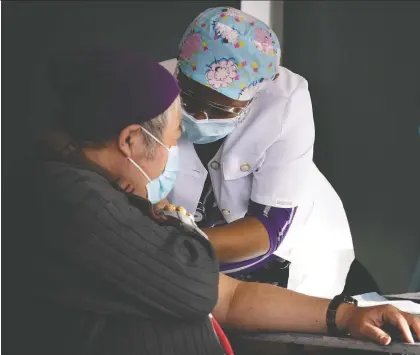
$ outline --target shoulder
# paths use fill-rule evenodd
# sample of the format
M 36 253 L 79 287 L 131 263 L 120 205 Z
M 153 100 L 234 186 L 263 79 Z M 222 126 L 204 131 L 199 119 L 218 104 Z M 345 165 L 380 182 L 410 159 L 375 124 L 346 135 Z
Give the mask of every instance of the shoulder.
M 280 67 L 279 76 L 275 81 L 270 83 L 260 94 L 256 100 L 255 105 L 257 109 L 255 111 L 258 117 L 255 123 L 259 125 L 264 117 L 267 122 L 267 127 L 278 132 L 282 131 L 288 116 L 302 116 L 312 119 L 312 104 L 307 81 L 305 78 L 283 67 Z
M 307 80 L 303 77 L 299 75 L 284 67 L 280 67 L 279 72 L 279 77 L 273 82 L 263 91 L 263 95 L 271 96 L 275 96 L 283 99 L 288 100 L 292 99 L 295 94 L 299 91 L 308 91 L 308 84 Z
M 56 207 L 65 206 L 69 208 L 76 207 L 82 208 L 88 204 L 92 207 L 99 206 L 109 202 L 121 200 L 127 198 L 123 194 L 115 189 L 105 177 L 92 170 L 75 165 L 61 162 L 44 162 L 39 165 L 36 177 L 35 186 L 37 193 L 43 201 L 47 201 Z
M 38 171 L 38 177 L 44 180 L 46 184 L 52 188 L 65 189 L 76 183 L 84 184 L 82 183 L 88 183 L 92 188 L 103 185 L 110 185 L 106 179 L 95 171 L 71 164 L 62 162 L 53 162 L 46 162 L 40 163 Z
M 243 138 L 245 143 L 239 147 L 246 154 L 252 149 L 259 156 L 279 141 L 293 141 L 293 143 L 302 141 L 299 137 L 303 137 L 309 142 L 313 141 L 314 133 L 314 126 L 311 97 L 308 88 L 308 83 L 305 78 L 281 66 L 278 78 L 263 89 L 255 101 L 247 118 L 238 132 L 231 133 Z M 254 132 L 260 132 L 259 136 Z
M 299 106 L 308 109 L 312 107 L 307 80 L 301 76 L 283 67 L 280 67 L 279 76 L 274 82 L 269 83 L 267 87 L 263 89 L 255 100 L 250 115 L 249 123 L 247 128 L 248 130 L 251 126 L 266 127 L 268 136 L 264 138 L 267 141 L 276 141 L 283 129 L 285 119 L 289 116 L 299 112 Z
M 47 222 L 47 228 L 56 228 L 60 230 L 73 231 L 77 229 L 78 233 L 84 234 L 88 231 L 97 230 L 110 229 L 119 235 L 129 225 L 142 235 L 144 231 L 154 234 L 152 230 L 156 225 L 152 218 L 148 201 L 141 199 L 137 203 L 137 198 L 132 198 L 117 189 L 103 176 L 93 168 L 58 162 L 48 162 L 40 164 L 35 185 L 38 213 L 40 219 L 47 221 L 53 220 L 57 223 L 50 227 Z M 160 228 L 159 233 L 166 235 L 165 228 Z
M 260 124 L 263 118 L 270 122 L 280 129 L 284 118 L 290 111 L 294 112 L 296 108 L 302 106 L 311 107 L 311 101 L 308 89 L 308 83 L 306 79 L 299 75 L 283 67 L 280 67 L 279 76 L 274 82 L 269 83 L 267 87 L 262 90 L 256 99 L 253 105 L 253 111 L 258 118 L 255 123 Z

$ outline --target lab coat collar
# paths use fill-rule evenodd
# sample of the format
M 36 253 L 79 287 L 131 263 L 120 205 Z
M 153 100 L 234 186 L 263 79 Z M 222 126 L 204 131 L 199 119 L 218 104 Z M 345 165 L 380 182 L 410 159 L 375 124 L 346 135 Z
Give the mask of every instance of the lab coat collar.
M 188 175 L 195 177 L 202 174 L 206 174 L 206 169 L 200 160 L 194 148 L 194 144 L 188 141 L 184 138 L 181 138 L 178 142 L 178 146 L 180 150 L 183 154 L 180 158 L 180 173 Z

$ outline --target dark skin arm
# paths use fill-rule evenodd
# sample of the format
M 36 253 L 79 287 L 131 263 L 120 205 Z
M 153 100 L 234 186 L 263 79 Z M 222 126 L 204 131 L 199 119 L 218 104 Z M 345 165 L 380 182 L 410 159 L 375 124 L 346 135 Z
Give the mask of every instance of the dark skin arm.
M 216 254 L 220 262 L 239 262 L 263 255 L 268 252 L 270 245 L 270 240 L 266 229 L 262 223 L 255 217 L 245 217 L 234 222 L 225 225 L 209 228 L 202 229 L 212 243 L 216 251 Z
M 256 217 L 246 217 L 226 225 L 210 228 L 203 228 L 202 231 L 207 234 L 215 249 L 219 261 L 224 262 L 237 262 L 246 260 L 266 254 L 270 246 L 270 242 L 268 234 L 263 224 Z M 231 118 L 236 116 L 241 109 L 248 105 L 249 101 L 234 100 L 223 95 L 188 78 L 180 71 L 177 78 L 183 91 L 193 93 L 191 96 L 180 93 L 184 107 L 189 113 L 194 113 L 194 117 L 198 120 L 208 117 L 202 112 L 206 112 L 209 117 L 220 118 Z M 206 103 L 213 102 L 233 108 L 238 111 L 228 113 L 218 110 Z

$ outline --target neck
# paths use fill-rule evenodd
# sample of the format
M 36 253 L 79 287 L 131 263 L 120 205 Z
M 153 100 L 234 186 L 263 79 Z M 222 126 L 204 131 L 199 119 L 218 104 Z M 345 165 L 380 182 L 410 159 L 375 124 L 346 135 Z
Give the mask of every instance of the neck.
M 129 193 L 132 193 L 141 197 L 147 199 L 147 191 L 146 187 L 147 181 L 140 171 L 138 171 L 139 176 L 138 183 L 133 183 L 125 179 L 126 174 L 123 172 L 130 169 L 132 163 L 126 158 L 122 157 L 122 155 L 111 150 L 92 148 L 84 148 L 82 151 L 85 158 L 89 161 L 97 165 L 105 171 L 113 182 L 117 182 L 122 189 Z
M 109 158 L 112 153 L 106 152 L 102 149 L 90 148 L 83 148 L 82 152 L 85 158 L 89 161 L 95 164 L 100 167 L 108 173 L 110 177 L 114 180 L 118 179 L 119 175 L 117 168 L 116 170 L 116 165 L 113 161 L 115 160 Z

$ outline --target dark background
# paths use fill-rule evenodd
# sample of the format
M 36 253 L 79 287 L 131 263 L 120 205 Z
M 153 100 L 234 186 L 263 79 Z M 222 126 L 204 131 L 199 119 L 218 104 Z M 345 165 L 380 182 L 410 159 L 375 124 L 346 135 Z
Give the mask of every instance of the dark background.
M 420 250 L 420 158 L 420 137 L 418 129 L 420 125 L 420 45 L 420 1 L 289 1 L 284 4 L 283 65 L 308 78 L 313 101 L 317 133 L 316 144 L 316 163 L 338 191 L 344 202 L 354 236 L 357 254 L 387 292 L 407 291 Z M 25 202 L 25 181 L 31 178 L 22 172 L 25 160 L 31 154 L 33 137 L 47 127 L 52 118 L 53 98 L 44 77 L 44 65 L 51 52 L 64 47 L 80 45 L 104 45 L 136 49 L 147 53 L 158 61 L 176 57 L 178 43 L 185 29 L 195 16 L 208 7 L 229 6 L 240 8 L 240 1 L 66 2 L 14 2 L 2 2 L 2 100 L 3 242 L 22 233 L 31 233 L 31 228 L 26 216 L 15 214 Z M 279 25 L 273 15 L 274 25 Z
M 14 173 L 8 167 L 14 164 L 16 157 L 26 154 L 27 143 L 33 136 L 32 132 L 39 133 L 47 126 L 51 119 L 53 106 L 51 101 L 53 97 L 44 76 L 45 65 L 48 57 L 61 48 L 84 46 L 99 46 L 103 45 L 118 48 L 128 48 L 144 52 L 159 61 L 176 57 L 178 44 L 189 23 L 199 14 L 207 8 L 217 6 L 229 6 L 240 8 L 240 1 L 105 1 L 101 2 L 77 1 L 11 1 L 2 3 L 2 69 L 4 88 L 2 93 L 4 134 L 2 138 L 5 147 L 15 146 L 15 153 L 3 155 L 4 174 Z M 19 146 L 15 143 L 19 136 Z
M 284 48 L 283 65 L 307 78 L 312 98 L 316 127 L 315 161 L 320 169 L 332 183 L 341 196 L 349 218 L 357 255 L 373 274 L 385 292 L 405 292 L 410 284 L 414 285 L 414 269 L 420 257 L 420 43 L 420 1 L 285 1 L 284 6 L 284 21 L 283 30 Z

